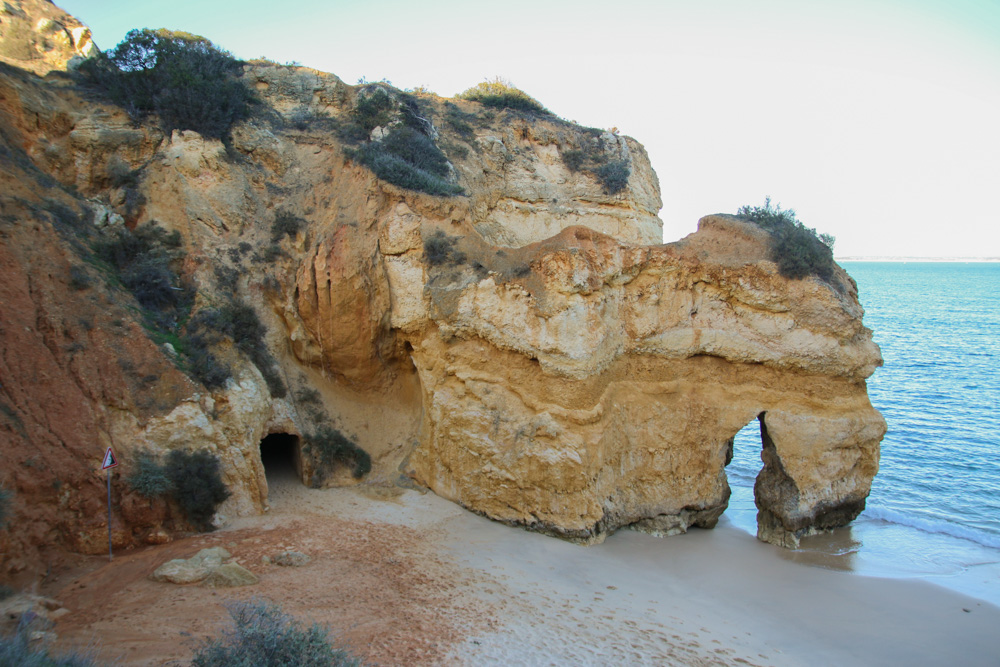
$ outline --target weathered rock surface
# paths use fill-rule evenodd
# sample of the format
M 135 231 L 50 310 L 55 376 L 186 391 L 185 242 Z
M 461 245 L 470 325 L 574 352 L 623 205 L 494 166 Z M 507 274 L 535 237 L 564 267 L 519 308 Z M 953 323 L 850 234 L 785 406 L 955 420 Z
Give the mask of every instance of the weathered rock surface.
M 98 52 L 92 40 L 90 29 L 73 17 L 68 15 L 48 0 L 6 0 L 0 7 L 0 61 L 26 69 L 40 75 L 44 75 L 53 70 L 65 70 L 76 66 L 85 59 L 92 57 Z
M 473 102 L 422 96 L 416 101 L 450 160 L 465 196 L 437 198 L 388 185 L 346 156 L 335 126 L 348 121 L 359 89 L 316 70 L 254 63 L 243 74 L 267 111 L 233 128 L 231 148 L 187 130 L 163 134 L 152 118 L 138 126 L 120 109 L 97 101 L 68 75 L 41 78 L 6 64 L 0 67 L 0 482 L 15 491 L 11 529 L 0 532 L 1 576 L 28 579 L 58 558 L 59 548 L 101 554 L 107 547 L 106 488 L 97 464 L 110 445 L 123 463 L 112 478 L 112 537 L 115 549 L 164 541 L 189 528 L 172 503 L 140 497 L 123 482 L 137 450 L 206 449 L 218 456 L 231 497 L 219 508 L 219 519 L 266 511 L 268 487 L 259 446 L 268 434 L 283 434 L 294 468 L 305 484 L 357 483 L 347 467 L 323 476 L 303 436 L 333 424 L 373 456 L 372 479 L 388 484 L 403 472 L 437 493 L 495 519 L 587 542 L 627 525 L 665 535 L 715 523 L 728 502 L 725 466 L 733 435 L 753 419 L 761 421 L 763 468 L 757 484 L 761 539 L 791 547 L 803 533 L 849 522 L 862 508 L 875 472 L 885 423 L 867 399 L 865 380 L 881 362 L 850 278 L 839 269 L 831 282 L 783 279 L 769 259 L 765 232 L 729 216 L 708 216 L 687 239 L 661 246 L 659 185 L 641 146 L 632 139 L 508 111 L 488 111 Z M 233 371 L 225 386 L 210 391 L 189 376 L 175 341 L 156 339 L 135 300 L 93 263 L 88 247 L 110 229 L 153 221 L 182 238 L 181 280 L 193 290 L 193 313 L 235 298 L 254 309 L 267 331 L 264 342 L 287 393 L 276 399 L 260 369 L 230 343 L 213 350 Z M 626 189 L 611 196 L 591 172 L 570 169 L 568 155 L 591 150 L 631 167 Z M 279 212 L 305 221 L 299 232 L 275 240 L 270 229 Z M 9 49 L 36 48 L 23 31 L 0 36 Z M 427 256 L 431 241 L 448 246 L 444 259 Z M 13 2 L 32 27 L 41 18 Z
M 149 578 L 154 581 L 165 583 L 184 584 L 196 583 L 205 580 L 211 574 L 223 566 L 223 562 L 232 556 L 228 551 L 220 547 L 214 547 L 201 550 L 194 556 L 188 559 L 174 559 L 163 564 L 152 573 Z
M 692 525 L 712 527 L 727 505 L 729 490 L 724 470 L 731 438 L 756 417 L 762 424 L 765 467 L 757 484 L 763 540 L 792 546 L 806 530 L 844 524 L 861 511 L 876 469 L 885 422 L 868 402 L 864 381 L 882 360 L 861 320 L 854 284 L 840 271 L 836 288 L 816 280 L 790 281 L 780 277 L 767 257 L 766 235 L 758 228 L 725 215 L 703 218 L 698 232 L 678 243 L 655 247 L 630 246 L 579 227 L 525 250 L 520 260 L 532 269 L 523 279 L 504 280 L 501 273 L 430 272 L 426 318 L 407 337 L 425 396 L 423 440 L 410 459 L 412 475 L 438 493 L 493 518 L 584 541 L 598 541 L 615 528 L 628 525 L 662 534 L 682 532 Z
M 203 581 L 204 586 L 215 588 L 228 588 L 252 585 L 259 582 L 259 578 L 247 569 L 236 563 L 228 563 L 213 569 Z

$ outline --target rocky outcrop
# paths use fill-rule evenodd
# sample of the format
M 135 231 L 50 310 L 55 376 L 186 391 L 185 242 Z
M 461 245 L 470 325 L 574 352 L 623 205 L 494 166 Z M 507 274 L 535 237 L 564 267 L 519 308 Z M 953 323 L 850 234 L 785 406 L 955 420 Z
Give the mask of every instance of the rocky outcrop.
M 63 71 L 77 67 L 83 61 L 96 55 L 97 51 L 89 29 L 78 20 L 62 11 L 49 0 L 6 0 L 0 8 L 0 61 L 43 75 L 54 70 Z
M 153 118 L 139 124 L 68 76 L 43 78 L 0 65 L 0 151 L 0 483 L 16 492 L 10 530 L 0 531 L 5 576 L 28 576 L 64 548 L 98 554 L 108 546 L 104 479 L 96 465 L 109 445 L 123 462 L 113 479 L 112 535 L 115 548 L 162 542 L 189 528 L 172 503 L 138 496 L 122 479 L 138 452 L 206 449 L 218 456 L 230 495 L 214 520 L 267 511 L 268 486 L 259 447 L 267 435 L 280 434 L 306 484 L 358 483 L 347 468 L 321 476 L 305 438 L 323 428 L 336 426 L 374 458 L 369 477 L 386 482 L 405 477 L 490 518 L 590 543 L 625 525 L 665 535 L 715 523 L 729 500 L 725 469 L 733 435 L 754 419 L 761 423 L 763 468 L 756 487 L 761 539 L 791 547 L 807 532 L 844 524 L 861 511 L 875 471 L 885 423 L 868 401 L 865 380 L 881 362 L 849 277 L 839 268 L 831 281 L 783 279 L 769 260 L 765 232 L 729 216 L 708 216 L 687 239 L 660 246 L 659 187 L 642 147 L 634 140 L 561 122 L 427 95 L 411 100 L 444 150 L 463 196 L 435 197 L 388 185 L 352 159 L 339 139 L 360 91 L 329 74 L 259 62 L 245 66 L 244 78 L 262 99 L 261 112 L 234 127 L 229 147 L 189 131 L 160 132 Z M 260 317 L 270 367 L 262 368 L 230 340 L 212 349 L 232 370 L 232 378 L 211 391 L 191 377 L 190 363 L 93 256 L 92 246 L 112 230 L 155 222 L 181 237 L 180 281 L 191 294 L 190 315 L 238 301 Z M 627 184 L 612 195 L 580 159 L 627 164 Z M 279 215 L 302 223 L 287 234 L 272 234 Z
M 793 282 L 780 277 L 767 257 L 767 236 L 757 227 L 728 216 L 703 218 L 698 232 L 678 243 L 651 247 L 631 246 L 580 227 L 523 250 L 517 261 L 531 268 L 521 278 L 505 279 L 503 270 L 448 269 L 428 272 L 426 316 L 409 324 L 413 359 L 420 375 L 425 407 L 422 441 L 409 460 L 414 477 L 438 493 L 490 517 L 589 542 L 625 525 L 664 534 L 682 532 L 692 525 L 712 527 L 725 508 L 730 494 L 724 470 L 732 437 L 751 420 L 760 419 L 765 465 L 757 484 L 762 539 L 791 547 L 808 530 L 845 524 L 864 508 L 886 423 L 868 402 L 864 380 L 882 361 L 864 326 L 852 281 L 841 271 L 834 287 L 813 279 Z

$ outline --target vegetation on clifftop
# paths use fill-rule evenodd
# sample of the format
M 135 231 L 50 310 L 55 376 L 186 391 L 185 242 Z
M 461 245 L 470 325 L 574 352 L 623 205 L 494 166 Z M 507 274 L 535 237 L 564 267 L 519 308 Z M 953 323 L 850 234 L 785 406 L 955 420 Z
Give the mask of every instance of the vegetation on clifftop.
M 352 124 L 341 133 L 343 139 L 362 145 L 348 151 L 351 157 L 370 169 L 381 179 L 403 188 L 439 196 L 461 195 L 463 188 L 451 180 L 452 172 L 451 164 L 435 142 L 433 125 L 420 114 L 416 102 L 408 95 L 391 92 L 380 84 L 360 89 L 351 114 Z M 378 127 L 381 131 L 373 136 Z
M 456 96 L 461 99 L 476 101 L 488 107 L 499 109 L 508 109 L 541 115 L 553 115 L 542 104 L 522 90 L 516 87 L 512 83 L 501 78 L 497 77 L 491 80 L 483 81 Z
M 193 34 L 166 30 L 137 29 L 129 32 L 123 41 L 110 51 L 86 62 L 80 69 L 103 88 L 111 99 L 122 106 L 136 119 L 156 113 L 165 132 L 170 133 L 173 129 L 193 130 L 206 137 L 226 140 L 234 123 L 247 117 L 256 98 L 241 79 L 242 63 L 207 39 Z
M 770 197 L 766 197 L 764 206 L 742 206 L 737 212 L 738 217 L 756 224 L 771 234 L 771 258 L 778 266 L 780 274 L 786 278 L 799 279 L 814 275 L 828 282 L 833 278 L 834 268 L 833 251 L 834 237 L 828 234 L 818 234 L 815 229 L 807 227 L 796 218 L 795 210 L 783 209 L 778 205 L 772 205 Z
M 616 194 L 626 189 L 631 173 L 631 168 L 628 159 L 610 160 L 609 155 L 614 155 L 614 148 L 606 145 L 606 140 L 599 130 L 584 127 L 577 136 L 580 148 L 561 151 L 562 162 L 572 171 L 589 173 L 600 181 L 606 194 Z

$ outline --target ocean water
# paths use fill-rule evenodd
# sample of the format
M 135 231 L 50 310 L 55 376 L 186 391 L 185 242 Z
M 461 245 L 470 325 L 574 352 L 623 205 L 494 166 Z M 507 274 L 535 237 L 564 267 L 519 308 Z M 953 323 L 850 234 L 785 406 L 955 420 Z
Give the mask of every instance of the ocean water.
M 880 468 L 863 514 L 849 527 L 803 540 L 801 548 L 785 556 L 808 563 L 880 576 L 922 577 L 1000 605 L 1000 263 L 971 263 L 842 262 L 843 266 L 857 282 L 867 325 L 882 350 L 884 365 L 867 381 L 871 401 L 887 420 L 889 431 L 882 443 Z M 737 435 L 733 463 L 726 469 L 734 493 L 726 517 L 740 528 L 756 532 L 752 484 L 761 467 L 759 426 L 755 420 Z

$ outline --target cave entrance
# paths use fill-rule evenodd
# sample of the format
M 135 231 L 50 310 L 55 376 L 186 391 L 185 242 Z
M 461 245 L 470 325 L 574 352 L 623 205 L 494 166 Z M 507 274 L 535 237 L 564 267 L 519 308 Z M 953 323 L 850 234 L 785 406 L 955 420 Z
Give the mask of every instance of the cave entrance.
M 262 439 L 260 445 L 260 455 L 269 487 L 279 484 L 301 481 L 302 472 L 301 445 L 299 436 L 286 433 L 272 433 Z
M 757 534 L 757 511 L 754 488 L 755 482 L 763 467 L 762 455 L 763 445 L 761 426 L 764 413 L 760 413 L 757 418 L 753 419 L 739 431 L 729 443 L 729 452 L 727 456 L 726 473 L 732 494 L 725 515 L 737 527 L 753 535 Z

